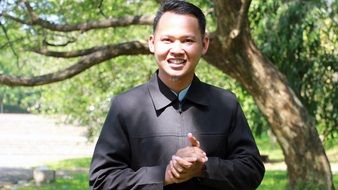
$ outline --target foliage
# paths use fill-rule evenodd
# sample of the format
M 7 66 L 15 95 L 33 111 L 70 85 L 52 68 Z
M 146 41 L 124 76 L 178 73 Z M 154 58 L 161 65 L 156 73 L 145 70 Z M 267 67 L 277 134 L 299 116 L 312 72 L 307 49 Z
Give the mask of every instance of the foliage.
M 3 106 L 3 112 L 8 113 L 16 112 L 25 113 L 29 112 L 32 108 L 36 110 L 38 110 L 39 109 L 35 103 L 40 97 L 40 90 L 37 88 L 33 89 L 23 88 L 22 87 L 18 88 L 12 88 L 5 86 L 0 86 L 0 103 L 2 100 Z
M 254 0 L 251 5 L 249 15 L 253 36 L 257 44 L 263 52 L 287 77 L 293 89 L 312 115 L 316 119 L 320 132 L 325 135 L 337 136 L 338 116 L 337 99 L 337 71 L 335 41 L 337 31 L 332 18 L 336 8 L 332 2 L 330 6 L 320 1 L 292 1 L 284 2 L 272 0 L 264 1 Z M 6 102 L 13 102 L 37 112 L 66 115 L 69 122 L 77 122 L 82 125 L 89 126 L 89 136 L 94 136 L 102 124 L 108 109 L 110 100 L 116 95 L 146 81 L 156 68 L 153 58 L 146 56 L 131 57 L 125 56 L 108 61 L 85 72 L 72 79 L 60 83 L 33 89 L 0 87 L 0 94 L 5 97 Z M 0 38 L 1 56 L 0 73 L 30 76 L 57 70 L 68 66 L 78 60 L 78 58 L 67 59 L 53 58 L 38 55 L 26 50 L 38 47 L 45 47 L 46 43 L 55 45 L 49 50 L 62 51 L 81 49 L 102 45 L 117 43 L 137 39 L 146 40 L 151 32 L 151 26 L 134 26 L 96 30 L 84 32 L 79 31 L 64 33 L 47 30 L 38 26 L 21 25 L 11 20 L 6 20 L 0 17 L 0 23 L 8 29 L 1 32 L 8 35 Z M 118 17 L 128 15 L 154 14 L 157 7 L 156 1 L 122 0 L 88 1 L 79 0 L 76 4 L 70 0 L 57 1 L 53 0 L 44 1 L 32 0 L 30 2 L 36 14 L 53 23 L 65 23 L 72 24 L 112 17 Z M 202 80 L 223 88 L 227 88 L 235 92 L 239 99 L 250 125 L 258 136 L 268 129 L 268 125 L 250 95 L 238 84 L 211 66 L 201 62 L 196 73 Z M 29 16 L 22 5 L 18 6 L 14 1 L 1 2 L 2 10 L 6 10 L 22 19 L 29 20 Z M 208 25 L 208 30 L 212 31 L 216 28 L 214 15 L 210 13 L 214 5 L 208 0 L 201 1 L 193 0 L 192 2 L 198 5 L 207 13 Z
M 68 121 L 73 122 L 77 122 L 82 125 L 88 126 L 89 132 L 87 137 L 94 137 L 100 129 L 102 125 L 109 107 L 111 99 L 116 95 L 129 89 L 146 81 L 155 70 L 155 64 L 148 63 L 152 60 L 148 57 L 121 57 L 100 65 L 77 77 L 62 83 L 53 84 L 44 88 L 40 102 L 42 108 L 45 113 L 54 114 L 59 114 L 61 113 L 67 116 Z
M 338 64 L 336 42 L 337 26 L 333 15 L 337 5 L 328 1 L 290 1 L 286 2 L 270 0 L 268 1 L 253 1 L 251 6 L 250 15 L 252 34 L 257 44 L 265 55 L 278 67 L 281 72 L 285 74 L 291 86 L 306 107 L 308 111 L 316 120 L 317 126 L 320 132 L 326 137 L 331 137 L 331 140 L 338 135 L 338 90 L 337 86 L 338 82 Z
M 54 84 L 37 88 L 39 93 L 34 92 L 35 98 L 31 97 L 34 103 L 26 104 L 21 104 L 23 93 L 27 91 L 18 90 L 19 92 L 15 94 L 15 90 L 19 88 L 0 87 L 0 92 L 6 101 L 19 102 L 18 106 L 28 107 L 31 111 L 45 113 L 66 115 L 69 122 L 77 122 L 82 125 L 89 126 L 89 136 L 93 136 L 95 129 L 100 128 L 109 106 L 110 99 L 115 95 L 145 81 L 149 76 L 149 70 L 154 71 L 150 63 L 152 59 L 148 57 L 121 57 L 107 62 L 96 67 L 81 75 L 63 83 Z M 44 47 L 45 43 L 54 44 L 51 50 L 60 51 L 75 49 L 82 49 L 100 45 L 118 43 L 130 40 L 147 39 L 152 29 L 148 26 L 141 26 L 103 30 L 89 31 L 85 33 L 79 32 L 71 32 L 66 35 L 58 32 L 53 32 L 40 27 L 30 26 L 25 26 L 20 28 L 20 25 L 10 20 L 3 20 L 0 16 L 0 22 L 7 26 L 3 32 L 8 34 L 9 38 L 0 38 L 0 44 L 4 44 L 0 53 L 0 57 L 4 58 L 0 66 L 1 73 L 29 76 L 37 75 L 64 68 L 78 60 L 78 58 L 66 59 L 59 59 L 42 56 L 33 53 L 27 50 L 38 47 Z M 118 1 L 102 1 L 103 5 L 98 2 L 84 1 L 80 1 L 74 6 L 74 1 L 30 1 L 30 2 L 37 14 L 50 21 L 56 23 L 70 23 L 85 22 L 89 20 L 101 19 L 108 15 L 115 17 L 124 16 L 129 14 L 134 15 L 139 15 L 150 12 L 155 10 L 155 2 L 150 1 L 143 3 L 136 1 L 130 1 L 126 2 L 123 0 Z M 14 2 L 1 2 L 4 6 L 3 7 L 21 18 L 26 18 L 28 15 L 21 6 L 16 7 Z M 21 59 L 14 65 L 16 56 Z M 61 44 L 68 44 L 66 48 Z M 29 93 L 34 90 L 28 90 Z
M 41 98 L 36 100 L 35 107 L 40 108 L 35 111 L 51 114 L 61 114 L 67 116 L 67 122 L 76 122 L 81 125 L 89 127 L 88 137 L 94 137 L 100 129 L 108 110 L 111 99 L 116 95 L 142 83 L 146 82 L 156 69 L 156 65 L 152 57 L 148 56 L 136 57 L 127 56 L 116 58 L 93 68 L 82 74 L 64 82 L 41 87 Z M 148 13 L 155 13 L 156 5 L 150 1 L 142 4 L 138 1 L 102 1 L 103 4 L 99 7 L 99 4 L 87 1 L 80 2 L 81 6 L 74 7 L 73 1 L 62 1 L 62 3 L 57 3 L 53 1 L 31 1 L 32 5 L 38 14 L 43 16 L 48 20 L 57 23 L 74 23 L 97 19 L 103 16 L 111 16 L 116 17 L 130 14 L 134 15 Z M 68 43 L 66 49 L 79 49 L 88 48 L 100 44 L 106 44 L 137 39 L 147 39 L 151 31 L 151 27 L 147 26 L 132 26 L 124 28 L 115 28 L 107 30 L 101 30 L 89 31 L 85 33 L 76 32 L 72 32 L 66 35 L 46 30 L 40 27 L 35 27 L 27 26 L 22 32 L 16 32 L 16 35 L 28 37 L 15 46 L 19 48 L 25 46 L 30 47 L 43 46 L 43 42 L 58 44 Z M 198 75 L 202 80 L 223 88 L 228 88 L 236 93 L 241 103 L 250 125 L 259 135 L 263 129 L 268 129 L 267 121 L 263 118 L 250 95 L 233 80 L 226 76 L 215 68 L 204 63 L 201 63 L 197 70 Z M 57 59 L 39 56 L 23 50 L 16 53 L 25 59 L 24 61 L 28 64 L 19 66 L 24 68 L 35 65 L 34 69 L 29 73 L 20 71 L 13 69 L 8 69 L 13 73 L 31 75 L 43 73 L 62 68 L 76 61 L 78 59 Z M 193 1 L 202 8 L 206 13 L 210 12 L 212 5 L 210 1 Z M 215 29 L 214 19 L 212 14 L 207 14 L 208 23 L 208 30 L 211 31 Z M 14 9 L 18 15 L 27 15 L 19 8 L 14 8 L 9 5 L 8 9 Z M 63 46 L 51 48 L 53 50 L 65 50 Z M 15 66 L 6 63 L 12 68 Z M 11 49 L 6 49 L 8 54 Z M 33 33 L 37 35 L 28 35 Z M 34 107 L 31 108 L 34 112 Z M 14 25 L 17 23 L 10 23 Z
M 326 136 L 330 135 L 332 140 L 337 134 L 337 80 L 337 61 L 335 43 L 337 30 L 334 13 L 336 9 L 335 4 L 327 5 L 325 0 L 299 1 L 282 1 L 270 0 L 262 2 L 257 0 L 252 2 L 249 15 L 253 36 L 257 44 L 266 56 L 270 58 L 279 70 L 286 75 L 291 87 L 315 119 L 320 133 Z M 0 1 L 0 24 L 2 35 L 0 41 L 1 73 L 9 73 L 15 75 L 35 76 L 60 70 L 92 56 L 88 56 L 66 59 L 43 56 L 32 53 L 32 49 L 38 49 L 63 52 L 71 51 L 135 40 L 145 40 L 151 32 L 151 26 L 132 26 L 85 31 L 65 32 L 56 32 L 35 24 L 23 24 L 7 17 L 2 11 L 8 13 L 24 22 L 34 21 L 35 15 L 29 10 L 33 9 L 39 17 L 52 23 L 61 24 L 76 24 L 111 17 L 116 18 L 127 15 L 142 15 L 146 13 L 154 14 L 157 5 L 154 1 L 124 0 L 88 1 L 80 0 L 75 1 L 67 0 L 57 1 L 53 0 L 30 0 L 28 6 L 28 1 Z M 38 105 L 36 110 L 48 113 L 66 115 L 69 121 L 78 123 L 89 127 L 89 136 L 95 136 L 102 123 L 109 106 L 109 102 L 114 96 L 146 81 L 156 68 L 153 59 L 147 56 L 137 57 L 125 57 L 114 58 L 74 78 L 63 83 L 55 84 L 41 88 L 41 92 L 33 92 L 33 100 L 39 99 L 34 105 Z M 253 100 L 240 86 L 210 66 L 202 64 L 198 71 L 198 76 L 203 80 L 224 88 L 228 88 L 236 93 L 248 118 L 250 124 L 257 134 L 263 134 L 268 129 L 266 120 L 262 117 Z M 201 1 L 194 1 L 209 13 L 213 5 L 208 0 Z M 210 32 L 216 28 L 213 15 L 209 14 L 208 19 L 211 23 Z M 223 18 L 236 18 L 234 14 L 228 15 L 223 14 Z M 307 173 L 302 171 L 302 175 L 316 178 Z M 297 101 L 292 100 L 285 100 L 296 105 Z M 226 38 L 226 35 L 220 33 L 220 39 Z M 0 91 L 10 94 L 8 88 Z M 301 134 L 305 138 L 310 138 L 306 134 Z M 101 51 L 93 55 L 101 55 Z M 311 161 L 307 165 L 311 169 Z M 296 176 L 294 171 L 289 174 Z M 90 58 L 89 63 L 95 63 Z M 304 170 L 308 167 L 298 168 Z M 274 111 L 279 114 L 279 109 Z M 220 4 L 220 1 L 213 1 Z
M 6 86 L 0 86 L 0 105 L 3 104 L 3 112 L 28 112 L 32 109 L 39 110 L 39 108 L 36 102 L 40 98 L 41 88 L 38 87 L 34 88 L 29 88 L 21 87 L 13 88 Z M 34 68 L 29 69 L 27 68 L 24 69 L 18 65 L 11 65 L 12 58 L 4 52 L 0 52 L 0 74 L 8 74 L 14 72 L 21 72 L 28 75 L 31 73 Z M 0 40 L 1 42 L 1 37 Z

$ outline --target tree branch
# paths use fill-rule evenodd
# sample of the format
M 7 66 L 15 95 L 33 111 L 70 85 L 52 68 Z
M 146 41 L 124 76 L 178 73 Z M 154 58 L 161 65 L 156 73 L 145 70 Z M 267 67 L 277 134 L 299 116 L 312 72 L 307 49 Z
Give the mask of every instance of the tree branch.
M 33 8 L 32 8 L 27 0 L 22 0 L 22 3 L 23 1 L 25 5 L 27 10 L 28 10 L 28 13 L 31 18 L 33 21 L 38 19 L 38 16 L 34 13 Z
M 99 46 L 93 47 L 91 48 L 74 51 L 58 52 L 60 51 L 51 51 L 46 48 L 37 48 L 29 50 L 30 51 L 46 56 L 61 58 L 72 58 L 76 57 L 85 56 L 94 53 L 94 52 L 108 50 L 113 51 L 116 47 L 116 45 L 114 44 L 109 44 L 111 45 Z
M 119 44 L 114 47 L 94 52 L 86 56 L 81 59 L 76 63 L 69 67 L 65 69 L 47 74 L 39 76 L 29 77 L 18 77 L 0 74 L 0 84 L 11 86 L 35 86 L 47 84 L 56 82 L 71 78 L 83 72 L 93 66 L 101 63 L 112 58 L 123 55 L 142 55 L 150 54 L 147 44 L 137 41 L 128 42 Z
M 76 42 L 77 39 L 73 38 L 66 41 L 66 42 L 55 44 L 47 41 L 47 39 L 44 39 L 43 42 L 44 45 L 56 47 L 64 47 L 72 43 Z
M 103 0 L 98 0 L 100 1 L 98 7 L 100 14 L 106 18 L 108 18 L 106 15 L 103 11 L 103 5 L 102 7 L 103 3 Z
M 164 2 L 166 0 L 156 0 L 156 2 L 160 3 L 160 4 Z
M 7 45 L 12 46 L 10 45 L 16 42 L 21 41 L 25 39 L 24 37 L 20 37 L 22 38 L 13 39 L 15 40 L 8 41 L 5 43 L 0 45 L 0 49 L 2 49 L 6 47 Z
M 247 18 L 247 14 L 250 6 L 251 0 L 244 0 L 240 1 L 242 2 L 241 8 L 240 8 L 237 21 L 235 28 L 231 31 L 230 36 L 233 39 L 237 37 L 241 31 L 241 30 L 243 27 L 243 25 Z
M 152 24 L 153 20 L 153 16 L 146 15 L 138 16 L 126 16 L 118 18 L 110 18 L 96 21 L 92 21 L 78 24 L 56 24 L 42 19 L 38 17 L 32 19 L 28 21 L 23 20 L 6 13 L 3 13 L 2 16 L 8 19 L 10 19 L 19 23 L 32 26 L 37 25 L 50 30 L 53 31 L 65 32 L 80 31 L 84 32 L 95 29 L 100 29 L 112 27 L 120 27 L 134 25 L 148 25 Z

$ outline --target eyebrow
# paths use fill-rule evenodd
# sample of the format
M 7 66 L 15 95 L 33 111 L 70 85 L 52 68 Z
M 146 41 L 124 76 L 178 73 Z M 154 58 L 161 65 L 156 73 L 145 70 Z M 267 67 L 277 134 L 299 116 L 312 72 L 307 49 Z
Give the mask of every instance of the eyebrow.
M 192 39 L 198 38 L 196 36 L 192 35 L 186 35 L 178 37 L 181 38 L 194 38 Z M 176 37 L 173 35 L 168 35 L 164 34 L 166 35 L 162 35 L 159 37 Z

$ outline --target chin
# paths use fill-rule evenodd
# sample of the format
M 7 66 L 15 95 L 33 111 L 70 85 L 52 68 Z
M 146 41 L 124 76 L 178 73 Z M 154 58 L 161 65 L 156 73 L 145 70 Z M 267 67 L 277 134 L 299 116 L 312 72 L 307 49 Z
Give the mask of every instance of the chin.
M 166 69 L 162 69 L 162 71 L 164 75 L 164 77 L 173 81 L 178 81 L 185 77 L 187 74 L 185 70 L 184 69 L 178 70 L 177 70 L 170 68 L 164 68 Z
M 167 72 L 170 77 L 173 78 L 180 78 L 185 74 L 183 72 L 179 71 L 169 71 L 171 72 Z
M 180 80 L 180 78 L 176 76 L 170 76 L 170 81 L 176 82 Z

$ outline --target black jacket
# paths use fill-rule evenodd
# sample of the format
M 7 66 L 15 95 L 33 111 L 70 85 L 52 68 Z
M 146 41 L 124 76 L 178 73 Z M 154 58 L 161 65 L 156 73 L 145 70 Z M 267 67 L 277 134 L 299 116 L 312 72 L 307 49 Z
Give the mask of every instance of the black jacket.
M 93 157 L 90 170 L 90 189 L 101 189 L 128 190 L 135 189 L 158 190 L 162 189 L 167 190 L 209 190 L 218 189 L 227 190 L 236 189 L 247 190 L 254 189 L 260 184 L 265 170 L 251 132 L 240 106 L 234 95 L 230 92 L 201 82 L 195 76 L 183 102 L 180 104 L 176 96 L 155 74 L 149 83 L 137 87 L 116 97 L 113 101 L 96 146 Z M 189 145 L 187 138 L 189 132 L 196 136 L 208 157 L 204 177 L 194 178 L 186 182 L 163 187 L 165 169 L 172 156 L 178 149 Z

